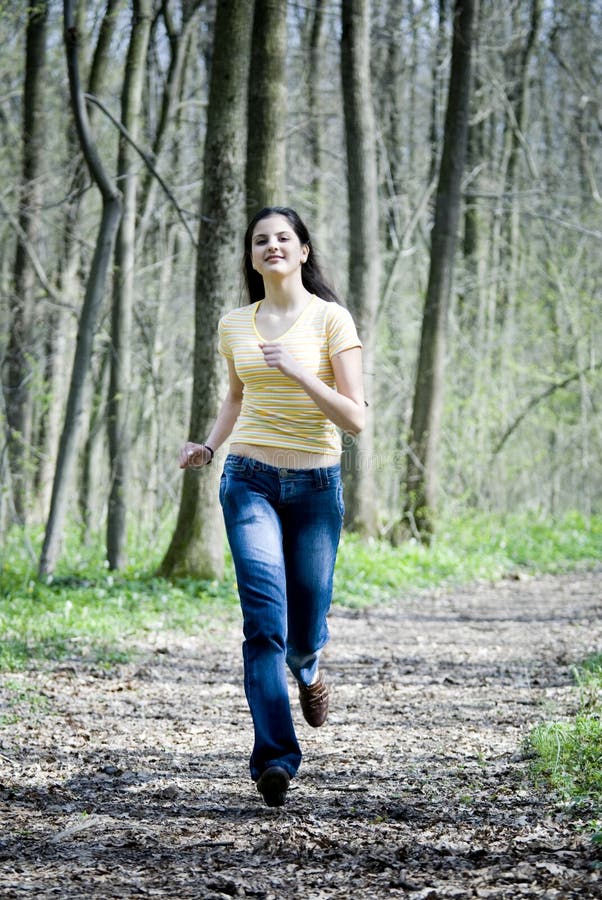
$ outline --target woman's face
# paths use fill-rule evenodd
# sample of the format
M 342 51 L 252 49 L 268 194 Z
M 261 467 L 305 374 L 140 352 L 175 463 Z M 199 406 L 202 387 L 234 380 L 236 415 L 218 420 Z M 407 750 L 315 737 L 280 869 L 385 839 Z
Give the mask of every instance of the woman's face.
M 299 270 L 302 263 L 306 261 L 309 251 L 308 245 L 302 245 L 293 227 L 286 217 L 275 214 L 260 220 L 255 226 L 251 240 L 251 260 L 253 268 L 264 277 L 283 277 Z

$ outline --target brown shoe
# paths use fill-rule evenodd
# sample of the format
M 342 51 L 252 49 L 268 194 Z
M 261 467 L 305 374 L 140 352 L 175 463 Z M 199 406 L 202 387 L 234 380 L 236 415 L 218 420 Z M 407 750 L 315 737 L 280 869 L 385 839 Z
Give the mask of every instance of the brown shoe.
M 312 727 L 319 727 L 325 723 L 328 713 L 329 698 L 328 687 L 320 677 L 317 681 L 310 685 L 305 685 L 299 682 L 299 696 L 301 708 L 305 719 Z

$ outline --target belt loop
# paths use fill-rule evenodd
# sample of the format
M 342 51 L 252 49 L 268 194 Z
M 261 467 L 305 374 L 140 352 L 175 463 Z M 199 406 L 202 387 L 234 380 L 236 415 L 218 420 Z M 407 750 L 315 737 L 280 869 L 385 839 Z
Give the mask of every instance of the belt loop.
M 328 483 L 328 479 L 327 470 L 323 468 L 317 468 L 315 471 L 315 479 L 319 488 L 325 487 Z

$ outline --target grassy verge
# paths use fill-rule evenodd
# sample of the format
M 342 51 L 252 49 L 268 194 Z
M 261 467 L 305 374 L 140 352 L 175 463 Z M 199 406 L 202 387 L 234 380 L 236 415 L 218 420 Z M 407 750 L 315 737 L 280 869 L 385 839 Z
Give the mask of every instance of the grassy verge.
M 0 556 L 0 670 L 16 670 L 31 665 L 73 657 L 109 667 L 132 657 L 138 643 L 150 635 L 176 630 L 189 634 L 201 634 L 207 639 L 238 614 L 235 579 L 229 562 L 225 578 L 219 582 L 187 581 L 174 584 L 154 576 L 163 549 L 151 540 L 131 547 L 129 568 L 119 574 L 107 572 L 100 542 L 84 548 L 74 534 L 69 535 L 57 574 L 49 584 L 36 578 L 36 560 L 42 536 L 13 532 L 7 539 Z M 576 514 L 554 522 L 543 522 L 535 517 L 515 516 L 503 519 L 475 516 L 443 524 L 430 548 L 413 541 L 395 549 L 385 542 L 373 541 L 363 542 L 350 535 L 343 536 L 335 580 L 335 602 L 349 606 L 362 606 L 386 601 L 410 591 L 482 580 L 494 580 L 512 573 L 561 572 L 602 561 L 602 517 L 586 520 Z
M 11 534 L 2 554 L 0 571 L 0 671 L 16 671 L 30 665 L 75 659 L 106 668 L 136 657 L 138 644 L 153 635 L 160 647 L 161 636 L 174 631 L 210 639 L 239 613 L 233 574 L 230 566 L 223 581 L 196 581 L 192 579 L 173 584 L 153 574 L 160 559 L 149 557 L 147 548 L 132 549 L 130 566 L 121 573 L 109 572 L 103 559 L 101 542 L 85 548 L 70 534 L 57 573 L 47 582 L 36 577 L 35 553 L 39 551 L 41 536 L 28 536 L 28 542 L 16 531 Z
M 522 515 L 499 517 L 476 515 L 442 523 L 434 541 L 429 548 L 413 540 L 396 549 L 386 542 L 360 540 L 350 535 L 344 536 L 337 566 L 335 594 L 338 602 L 351 606 L 360 606 L 387 600 L 403 592 L 446 585 L 450 586 L 478 581 L 494 581 L 509 575 L 568 572 L 581 567 L 591 567 L 602 564 L 602 517 L 586 519 L 578 514 L 572 514 L 555 521 L 543 521 L 536 516 Z
M 530 741 L 535 754 L 533 766 L 536 777 L 542 778 L 555 789 L 562 798 L 577 809 L 582 809 L 593 816 L 587 824 L 593 833 L 594 841 L 602 845 L 602 654 L 596 654 L 574 670 L 579 699 L 577 714 L 570 720 L 542 724 L 533 731 Z
M 137 655 L 137 647 L 154 634 L 159 647 L 164 634 L 177 631 L 210 641 L 239 615 L 234 574 L 228 560 L 225 578 L 219 582 L 183 581 L 173 584 L 154 575 L 163 551 L 154 541 L 139 541 L 130 548 L 130 566 L 123 572 L 110 574 L 105 565 L 101 541 L 83 547 L 75 533 L 69 535 L 57 573 L 49 584 L 36 579 L 36 560 L 42 537 L 14 530 L 0 550 L 0 671 L 14 671 L 72 659 L 108 669 Z M 524 515 L 502 518 L 474 516 L 443 523 L 430 548 L 413 541 L 395 549 L 383 541 L 362 541 L 349 534 L 342 539 L 335 581 L 335 602 L 356 608 L 386 601 L 416 590 L 481 581 L 494 581 L 507 575 L 568 572 L 579 568 L 599 566 L 602 560 L 602 517 L 586 519 L 576 514 L 552 522 Z M 580 703 L 574 720 L 541 725 L 532 736 L 536 776 L 545 779 L 569 801 L 594 812 L 590 824 L 596 841 L 602 842 L 602 654 L 576 669 Z M 4 679 L 8 700 L 0 725 L 8 723 L 26 710 L 39 710 L 40 699 L 19 683 Z

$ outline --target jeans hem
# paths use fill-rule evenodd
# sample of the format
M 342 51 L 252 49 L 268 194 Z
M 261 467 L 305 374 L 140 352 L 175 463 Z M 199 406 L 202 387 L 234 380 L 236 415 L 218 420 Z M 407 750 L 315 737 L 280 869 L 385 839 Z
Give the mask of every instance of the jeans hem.
M 264 766 L 257 776 L 252 772 L 251 775 L 252 780 L 256 783 L 267 769 L 273 767 L 277 767 L 285 770 L 291 779 L 295 778 L 298 771 L 299 770 L 292 767 L 285 762 L 277 760 L 272 760 L 267 763 Z

